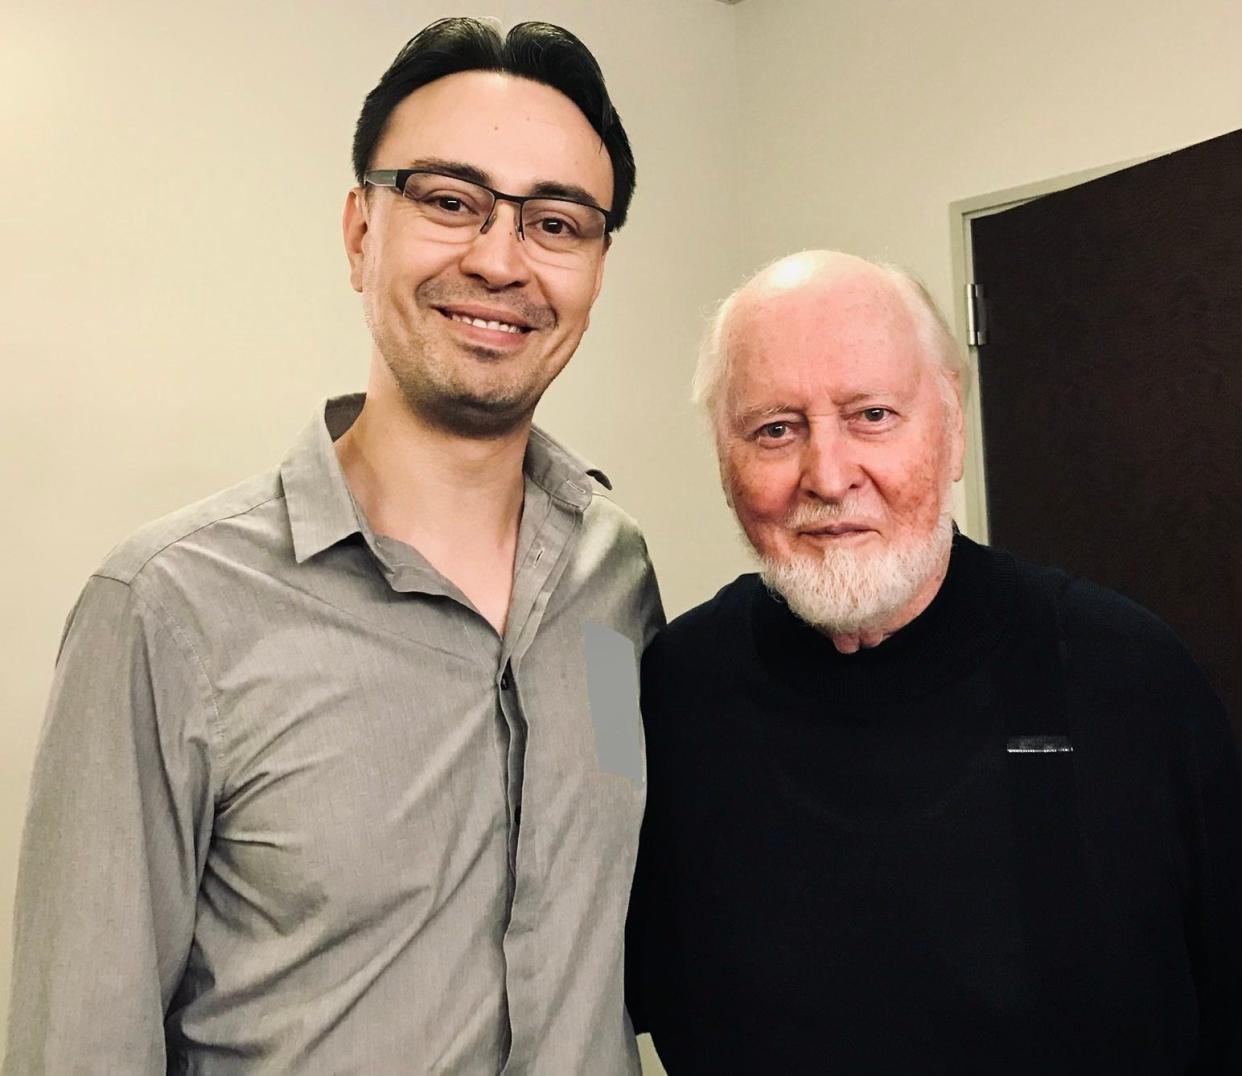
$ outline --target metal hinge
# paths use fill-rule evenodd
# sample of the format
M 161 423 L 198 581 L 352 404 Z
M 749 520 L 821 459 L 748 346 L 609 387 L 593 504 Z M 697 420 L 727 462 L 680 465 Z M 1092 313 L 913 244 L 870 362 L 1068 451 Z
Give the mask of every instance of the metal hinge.
M 976 347 L 987 344 L 987 316 L 982 285 L 973 283 L 966 286 L 967 332 L 967 341 L 969 346 Z

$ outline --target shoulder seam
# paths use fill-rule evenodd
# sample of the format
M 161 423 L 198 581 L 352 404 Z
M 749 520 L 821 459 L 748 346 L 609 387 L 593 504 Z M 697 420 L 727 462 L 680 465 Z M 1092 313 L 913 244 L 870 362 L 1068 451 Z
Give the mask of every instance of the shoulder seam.
M 265 498 L 241 510 L 210 519 L 170 539 L 152 551 L 126 578 L 121 574 L 107 571 L 107 560 L 91 575 L 102 578 L 108 578 L 128 585 L 141 574 L 148 564 L 166 550 L 194 535 L 216 524 L 245 515 L 275 501 L 284 499 L 284 492 Z
M 211 780 L 212 802 L 218 804 L 222 787 L 221 719 L 213 684 L 205 663 L 184 628 L 164 603 L 156 595 L 143 593 L 130 582 L 95 573 L 92 578 L 98 577 L 125 586 L 135 601 L 149 609 L 163 621 L 169 633 L 188 654 L 194 667 L 198 670 L 206 690 L 206 700 L 208 707 L 207 727 L 212 754 Z
M 206 689 L 206 700 L 208 713 L 206 725 L 211 755 L 210 778 L 212 801 L 218 804 L 222 785 L 222 765 L 220 713 L 210 675 L 198 651 L 182 626 L 158 597 L 142 593 L 129 581 L 96 571 L 87 580 L 98 579 L 124 587 L 136 604 L 145 608 L 155 615 L 167 629 L 170 636 L 176 640 L 179 648 L 188 653 L 190 663 L 198 672 Z

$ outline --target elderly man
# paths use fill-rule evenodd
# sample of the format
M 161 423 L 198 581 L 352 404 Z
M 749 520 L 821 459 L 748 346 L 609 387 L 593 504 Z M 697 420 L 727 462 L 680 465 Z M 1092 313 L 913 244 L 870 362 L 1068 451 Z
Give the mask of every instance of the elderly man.
M 607 479 L 530 424 L 537 400 L 576 350 L 601 284 L 611 231 L 623 224 L 634 183 L 634 159 L 594 58 L 574 36 L 550 24 L 522 23 L 503 40 L 489 24 L 456 18 L 434 23 L 408 43 L 364 103 L 353 142 L 356 180 L 344 208 L 344 245 L 373 339 L 367 395 L 329 401 L 279 468 L 151 526 L 117 548 L 89 581 L 67 625 L 36 770 L 20 871 L 9 1073 L 150 1073 L 636 1073 L 639 1064 L 622 999 L 623 926 L 643 801 L 636 651 L 662 621 L 654 578 L 637 528 L 603 493 Z
M 949 513 L 950 486 L 962 470 L 961 364 L 950 334 L 923 289 L 904 273 L 836 253 L 808 253 L 774 263 L 723 304 L 703 353 L 696 388 L 713 421 L 726 495 L 763 566 L 672 623 L 647 652 L 642 682 L 650 786 L 629 929 L 629 998 L 636 1025 L 650 1030 L 669 1073 L 1236 1073 L 1242 1070 L 1242 823 L 1234 743 L 1221 706 L 1180 644 L 1156 618 L 1117 595 L 955 536 Z

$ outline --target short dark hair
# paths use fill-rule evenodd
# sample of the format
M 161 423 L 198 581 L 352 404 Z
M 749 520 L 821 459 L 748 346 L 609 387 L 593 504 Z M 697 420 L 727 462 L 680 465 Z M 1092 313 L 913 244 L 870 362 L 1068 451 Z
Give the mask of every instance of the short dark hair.
M 494 25 L 469 17 L 451 17 L 434 21 L 406 43 L 374 89 L 367 95 L 356 125 L 352 152 L 354 173 L 359 184 L 371 166 L 373 153 L 385 130 L 392 111 L 407 96 L 424 85 L 451 74 L 474 70 L 496 71 L 542 83 L 564 94 L 577 106 L 600 137 L 611 159 L 614 185 L 613 205 L 609 208 L 614 227 L 623 225 L 635 185 L 636 169 L 628 138 L 607 92 L 603 75 L 595 58 L 577 37 L 557 25 L 529 20 L 515 25 L 503 40 Z

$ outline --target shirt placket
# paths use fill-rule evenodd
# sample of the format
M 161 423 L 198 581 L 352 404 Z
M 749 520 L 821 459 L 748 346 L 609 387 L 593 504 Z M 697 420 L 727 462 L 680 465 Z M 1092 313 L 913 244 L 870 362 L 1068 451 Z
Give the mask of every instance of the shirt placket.
M 508 734 L 508 763 L 507 768 L 510 832 L 510 865 L 516 869 L 516 853 L 523 803 L 527 719 L 521 704 L 520 675 L 522 657 L 532 643 L 574 532 L 581 518 L 581 512 L 567 506 L 528 480 L 525 501 L 523 525 L 508 619 L 496 675 L 498 706 Z
M 538 887 L 539 870 L 531 861 L 531 841 L 522 841 L 523 827 L 538 826 L 540 803 L 526 780 L 525 753 L 529 721 L 540 717 L 526 713 L 522 705 L 521 675 L 522 659 L 535 638 L 549 598 L 569 556 L 573 537 L 582 519 L 581 509 L 540 491 L 534 496 L 528 483 L 526 519 L 538 518 L 520 552 L 509 616 L 496 679 L 498 705 L 508 736 L 508 772 L 510 895 L 509 919 L 505 932 L 507 941 L 514 941 L 536 929 L 543 896 Z M 522 1012 L 530 1012 L 529 988 L 537 970 L 517 953 L 530 954 L 526 946 L 507 944 L 506 989 L 511 1028 L 511 1055 L 524 1056 L 528 1051 L 521 1042 Z

